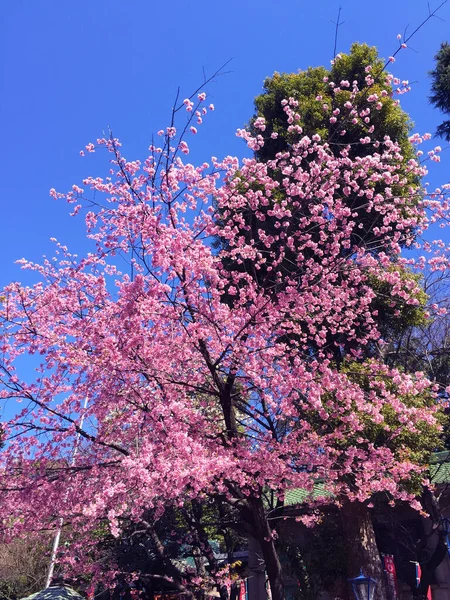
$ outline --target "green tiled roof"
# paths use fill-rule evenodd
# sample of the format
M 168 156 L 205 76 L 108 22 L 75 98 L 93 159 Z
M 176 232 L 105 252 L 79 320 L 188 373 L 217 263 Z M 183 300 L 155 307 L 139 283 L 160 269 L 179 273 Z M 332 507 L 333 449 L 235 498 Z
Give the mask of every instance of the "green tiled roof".
M 296 488 L 285 491 L 285 507 L 300 505 L 311 499 L 316 500 L 324 498 L 332 498 L 332 494 L 326 487 L 323 481 L 318 480 L 314 484 L 312 492 L 302 488 Z M 432 483 L 437 485 L 450 483 L 450 451 L 437 452 L 433 454 L 430 460 L 430 476 Z
M 314 485 L 312 492 L 302 488 L 297 488 L 286 491 L 285 496 L 285 506 L 291 506 L 304 503 L 308 500 L 312 499 L 317 500 L 321 498 L 331 498 L 332 494 L 326 489 L 325 482 L 317 481 Z
M 430 461 L 430 475 L 432 483 L 437 484 L 443 484 L 450 483 L 450 451 L 444 451 L 442 452 L 434 453 Z

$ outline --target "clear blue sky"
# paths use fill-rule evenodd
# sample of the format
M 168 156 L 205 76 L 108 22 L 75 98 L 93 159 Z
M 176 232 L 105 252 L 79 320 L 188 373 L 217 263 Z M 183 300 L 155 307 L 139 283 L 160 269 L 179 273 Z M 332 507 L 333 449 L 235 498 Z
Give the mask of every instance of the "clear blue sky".
M 328 65 L 332 55 L 337 9 L 342 5 L 338 50 L 345 52 L 354 40 L 379 46 L 380 54 L 388 57 L 397 46 L 396 35 L 409 25 L 409 32 L 427 16 L 427 0 L 238 0 L 222 2 L 181 0 L 161 2 L 147 0 L 3 0 L 0 29 L 0 123 L 2 156 L 0 162 L 2 215 L 0 245 L 0 286 L 23 275 L 13 261 L 23 256 L 34 259 L 52 251 L 48 239 L 53 235 L 75 251 L 81 248 L 82 219 L 68 218 L 69 208 L 63 201 L 56 202 L 47 195 L 51 186 L 63 192 L 86 176 L 103 172 L 105 154 L 80 158 L 79 149 L 111 127 L 115 135 L 123 140 L 127 158 L 144 158 L 152 133 L 167 125 L 177 85 L 181 87 L 182 98 L 190 94 L 202 80 L 202 68 L 209 75 L 231 57 L 230 72 L 207 89 L 216 107 L 195 139 L 194 155 L 204 160 L 212 155 L 245 154 L 245 147 L 235 136 L 235 128 L 243 126 L 252 114 L 254 97 L 260 92 L 263 79 L 277 70 L 290 72 L 319 64 Z M 445 21 L 434 19 L 410 42 L 414 49 L 401 52 L 394 66 L 393 73 L 417 83 L 403 103 L 420 131 L 433 131 L 442 116 L 428 106 L 429 81 L 427 73 L 441 41 L 450 38 L 450 2 L 438 13 Z M 430 0 L 433 9 L 440 0 Z

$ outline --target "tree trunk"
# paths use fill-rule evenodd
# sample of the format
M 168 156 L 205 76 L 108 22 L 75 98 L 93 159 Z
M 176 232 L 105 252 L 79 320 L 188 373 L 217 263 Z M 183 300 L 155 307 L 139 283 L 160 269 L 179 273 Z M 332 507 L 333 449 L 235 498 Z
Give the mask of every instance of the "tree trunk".
M 255 530 L 255 537 L 259 543 L 265 564 L 267 574 L 269 581 L 272 600 L 284 600 L 285 597 L 281 564 L 278 555 L 272 535 L 272 530 L 268 522 L 263 502 L 261 498 L 250 498 L 248 502 L 251 508 L 252 514 L 252 518 Z
M 423 490 L 421 499 L 422 505 L 429 516 L 428 528 L 424 523 L 425 532 L 417 545 L 417 553 L 421 568 L 421 575 L 420 584 L 416 596 L 418 598 L 426 598 L 429 586 L 434 582 L 435 572 L 436 568 L 440 565 L 447 555 L 448 551 L 444 533 L 441 526 L 441 514 L 438 502 L 432 491 L 425 487 Z
M 364 575 L 371 577 L 377 581 L 375 593 L 375 600 L 387 600 L 384 572 L 379 551 L 377 545 L 370 512 L 364 503 L 344 501 L 341 511 L 342 525 L 347 547 L 347 578 L 352 578 L 357 577 L 362 568 Z M 349 599 L 353 596 L 349 586 Z
M 194 561 L 196 567 L 197 575 L 201 577 L 205 580 L 206 578 L 206 570 L 205 565 L 203 560 L 203 556 L 199 548 L 194 546 L 192 549 L 192 553 Z M 205 600 L 206 597 L 204 588 L 195 593 L 196 595 L 196 600 Z

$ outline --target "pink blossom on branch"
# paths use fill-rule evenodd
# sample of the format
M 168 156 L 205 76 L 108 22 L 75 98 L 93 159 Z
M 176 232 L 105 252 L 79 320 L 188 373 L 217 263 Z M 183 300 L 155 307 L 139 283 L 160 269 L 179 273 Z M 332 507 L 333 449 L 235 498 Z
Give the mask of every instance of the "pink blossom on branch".
M 422 374 L 407 375 L 375 361 L 357 362 L 371 345 L 382 343 L 370 280 L 374 277 L 392 288 L 392 309 L 417 303 L 417 285 L 406 285 L 395 268 L 402 244 L 411 243 L 415 231 L 449 214 L 440 199 L 424 197 L 412 187 L 410 197 L 396 197 L 392 191 L 404 179 L 399 163 L 400 146 L 388 138 L 377 140 L 383 151 L 350 159 L 344 148 L 337 157 L 319 135 L 306 136 L 268 163 L 230 157 L 197 166 L 183 162 L 176 152 L 189 153 L 173 126 L 159 132 L 178 147 L 160 149 L 166 160 L 159 160 L 156 149 L 144 162 L 125 160 L 116 139 L 97 141 L 111 153 L 112 168 L 109 178 L 88 178 L 66 196 L 80 208 L 89 191 L 97 200 L 85 217 L 88 236 L 95 250 L 80 259 L 58 244 L 56 260 L 35 264 L 24 260 L 21 267 L 35 271 L 40 282 L 27 288 L 15 282 L 5 288 L 0 306 L 2 356 L 1 399 L 26 400 L 23 411 L 6 425 L 10 440 L 1 458 L 2 493 L 0 500 L 2 531 L 10 537 L 52 527 L 61 516 L 71 525 L 62 560 L 75 574 L 91 569 L 94 578 L 103 576 L 85 552 L 83 561 L 74 560 L 84 546 L 89 548 L 99 522 L 107 523 L 112 534 L 118 535 L 124 519 L 138 522 L 150 507 L 159 516 L 168 502 L 180 506 L 186 501 L 219 493 L 231 501 L 237 488 L 244 498 L 259 499 L 266 488 L 282 495 L 293 486 L 310 491 L 319 476 L 332 497 L 364 501 L 381 490 L 395 499 L 414 501 L 407 484 L 420 475 L 423 467 L 394 445 L 378 444 L 371 432 L 378 427 L 396 439 L 404 428 L 410 434 L 426 425 L 437 430 L 436 404 L 418 402 L 423 395 L 432 398 L 435 391 Z M 361 236 L 356 216 L 345 200 L 356 193 L 375 222 L 370 236 Z M 22 379 L 17 370 L 21 357 L 30 354 L 39 362 L 34 383 Z M 253 150 L 263 146 L 265 123 L 260 121 L 256 138 L 243 129 L 237 132 Z M 283 101 L 287 118 L 298 121 L 295 98 Z M 339 370 L 335 364 L 336 346 L 345 353 L 351 367 Z M 407 167 L 419 178 L 427 172 L 415 159 Z M 132 262 L 130 274 L 120 272 L 118 256 Z M 249 234 L 247 215 L 251 213 L 258 243 Z M 210 243 L 217 235 L 225 242 L 218 253 Z M 76 439 L 81 445 L 74 465 L 70 461 Z M 225 268 L 229 264 L 251 265 L 253 270 Z M 263 228 L 269 218 L 274 228 Z

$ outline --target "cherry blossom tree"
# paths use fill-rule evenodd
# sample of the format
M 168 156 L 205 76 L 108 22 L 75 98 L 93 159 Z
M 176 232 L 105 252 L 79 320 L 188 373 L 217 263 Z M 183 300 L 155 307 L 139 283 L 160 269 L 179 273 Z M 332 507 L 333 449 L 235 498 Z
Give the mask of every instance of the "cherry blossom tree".
M 387 75 L 386 70 L 387 63 L 379 58 L 376 48 L 361 44 L 353 44 L 349 53 L 337 55 L 329 68 L 316 67 L 290 74 L 277 73 L 264 81 L 264 92 L 255 99 L 255 115 L 250 122 L 249 131 L 254 136 L 260 135 L 265 144 L 255 146 L 255 157 L 262 162 L 267 162 L 286 150 L 303 137 L 318 135 L 325 141 L 334 155 L 339 156 L 343 147 L 348 148 L 348 158 L 367 156 L 379 152 L 379 142 L 365 143 L 368 135 L 374 140 L 389 139 L 400 147 L 401 152 L 395 156 L 400 177 L 396 182 L 377 181 L 371 191 L 383 198 L 389 195 L 406 196 L 412 204 L 417 202 L 420 181 L 408 162 L 416 156 L 416 149 L 411 140 L 411 120 L 396 100 L 409 90 L 409 82 Z M 419 326 L 427 326 L 426 312 L 427 294 L 421 290 L 420 276 L 411 272 L 406 265 L 392 262 L 388 268 L 394 269 L 403 281 L 402 288 L 411 285 L 417 289 L 415 304 L 405 303 L 399 298 L 392 302 L 396 292 L 393 284 L 373 276 L 367 280 L 375 295 L 370 306 L 384 344 L 379 344 L 377 340 L 364 346 L 363 354 L 367 357 L 377 357 L 396 367 L 390 348 Z M 382 583 L 383 571 L 367 500 L 365 504 L 343 503 L 341 514 L 347 537 L 348 554 L 347 577 L 354 577 L 362 563 Z M 374 212 L 366 203 L 366 196 L 349 188 L 343 199 L 355 222 L 353 235 L 365 238 L 356 242 L 377 253 L 377 238 L 371 239 L 373 229 L 382 225 L 383 216 L 381 212 Z M 249 207 L 243 214 L 247 228 L 247 238 L 252 241 L 258 250 L 264 252 L 264 237 L 274 233 L 277 220 L 269 214 L 272 206 L 268 206 L 263 223 Z M 224 260 L 227 268 L 246 272 L 263 286 L 270 288 L 274 283 L 271 267 L 271 259 L 268 255 L 264 267 L 256 270 L 252 258 L 239 262 L 230 258 Z M 355 345 L 354 341 L 327 329 L 326 345 L 332 354 L 337 367 L 347 359 Z M 288 252 L 278 266 L 280 272 L 290 274 L 296 267 L 294 250 L 291 256 Z M 270 175 L 280 182 L 289 180 L 290 174 L 273 168 Z M 290 201 L 284 192 L 286 184 L 277 190 L 277 201 Z M 411 238 L 404 237 L 399 244 L 411 244 Z M 226 247 L 226 240 L 219 238 L 216 243 Z M 286 98 L 291 98 L 295 111 L 289 107 Z M 405 44 L 401 36 L 398 43 L 401 51 Z M 313 341 L 309 351 L 317 352 Z M 352 252 L 347 248 L 341 248 L 342 253 Z M 304 167 L 310 158 L 304 157 Z
M 194 135 L 208 112 L 205 92 L 183 102 L 189 119 L 178 135 L 174 122 L 160 133 L 161 145 L 152 144 L 145 162 L 127 160 L 114 136 L 86 146 L 87 152 L 107 150 L 111 160 L 108 177 L 88 177 L 66 196 L 75 214 L 84 213 L 91 252 L 79 258 L 56 240 L 55 258 L 35 264 L 23 259 L 22 268 L 33 271 L 38 281 L 28 286 L 13 282 L 4 289 L 1 307 L 1 398 L 21 403 L 18 415 L 5 425 L 6 446 L 2 454 L 1 528 L 6 539 L 55 528 L 63 519 L 65 544 L 59 559 L 68 573 L 91 576 L 91 585 L 113 586 L 120 568 L 94 560 L 100 530 L 105 527 L 116 537 L 126 523 L 162 518 L 167 504 L 177 507 L 219 496 L 232 506 L 262 548 L 273 599 L 284 598 L 281 566 L 275 542 L 286 490 L 297 487 L 311 492 L 318 477 L 325 481 L 326 498 L 310 497 L 311 512 L 301 517 L 307 525 L 315 524 L 314 508 L 325 502 L 364 501 L 379 491 L 420 509 L 414 493 L 424 476 L 425 457 L 441 428 L 435 389 L 422 373 L 406 374 L 374 358 L 366 360 L 366 347 L 382 343 L 374 301 L 373 277 L 393 287 L 392 304 L 416 306 L 419 286 L 413 278 L 406 282 L 394 265 L 423 266 L 427 258 L 401 258 L 401 247 L 417 244 L 417 234 L 447 214 L 446 186 L 429 194 L 412 186 L 406 195 L 386 194 L 410 176 L 419 179 L 427 172 L 415 157 L 401 164 L 401 147 L 392 139 L 361 139 L 361 154 L 345 145 L 337 154 L 319 134 L 303 137 L 268 161 L 229 157 L 195 166 L 187 161 L 189 132 Z M 359 223 L 345 200 L 351 192 L 361 198 L 367 212 L 380 216 L 370 236 L 355 235 Z M 270 272 L 270 286 L 242 271 L 226 268 L 227 261 L 252 261 L 255 271 Z M 192 596 L 205 583 L 201 576 L 185 582 L 168 573 L 180 591 Z M 347 368 L 337 367 L 332 340 L 345 340 Z M 264 121 L 257 123 L 261 134 L 239 133 L 254 150 L 263 146 Z M 430 247 L 433 268 L 447 269 L 446 255 L 437 244 Z M 36 379 L 20 374 L 21 358 L 28 354 L 36 363 Z M 283 109 L 299 128 L 296 99 L 284 98 Z M 250 209 L 255 217 L 258 246 L 249 235 L 245 215 Z M 269 490 L 277 500 L 270 511 L 264 498 Z M 216 253 L 211 242 L 219 236 L 226 241 Z M 271 217 L 274 231 L 266 232 L 262 224 Z M 364 152 L 366 144 L 376 144 L 377 153 Z M 219 571 L 212 573 L 219 583 L 228 575 Z M 289 270 L 281 268 L 287 257 L 292 264 Z

